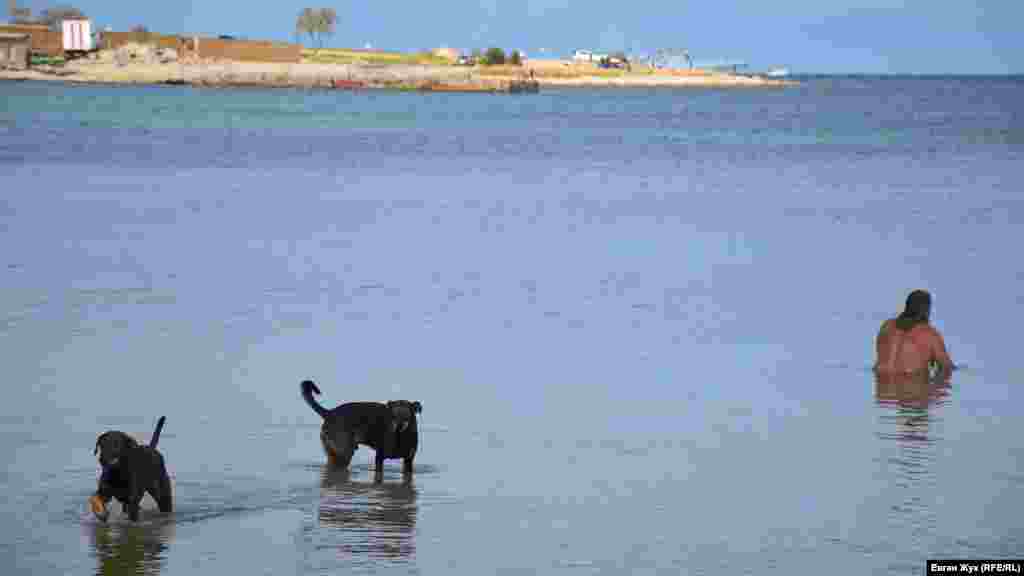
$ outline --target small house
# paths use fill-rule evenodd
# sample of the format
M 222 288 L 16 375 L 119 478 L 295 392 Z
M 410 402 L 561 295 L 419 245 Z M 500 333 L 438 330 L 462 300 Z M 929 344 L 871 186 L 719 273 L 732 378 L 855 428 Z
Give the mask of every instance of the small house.
M 27 69 L 30 64 L 30 54 L 31 38 L 29 34 L 9 33 L 0 33 L 0 68 L 9 68 L 21 70 Z
M 92 31 L 91 21 L 82 19 L 68 19 L 62 21 L 63 43 L 63 50 L 66 52 L 87 52 L 96 49 Z

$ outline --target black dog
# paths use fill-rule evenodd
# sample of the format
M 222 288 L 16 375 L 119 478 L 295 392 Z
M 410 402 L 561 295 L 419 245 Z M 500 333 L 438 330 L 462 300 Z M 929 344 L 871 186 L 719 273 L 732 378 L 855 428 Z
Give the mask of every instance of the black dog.
M 418 425 L 416 415 L 422 411 L 422 404 L 417 401 L 396 400 L 387 403 L 369 402 L 354 402 L 342 404 L 331 410 L 326 409 L 314 399 L 313 394 L 320 394 L 318 387 L 309 379 L 300 384 L 302 396 L 310 407 L 323 418 L 320 436 L 322 445 L 330 465 L 347 468 L 360 443 L 375 449 L 375 481 L 381 481 L 383 477 L 383 464 L 385 459 L 403 458 L 403 475 L 412 475 L 413 463 L 418 445 Z
M 172 511 L 173 505 L 172 489 L 162 455 L 156 448 L 165 420 L 163 416 L 159 420 L 149 445 L 141 446 L 129 436 L 119 431 L 108 431 L 98 437 L 94 454 L 98 453 L 103 470 L 96 493 L 89 499 L 93 512 L 104 522 L 107 518 L 106 504 L 115 497 L 121 503 L 131 520 L 139 521 L 139 504 L 147 491 L 155 500 L 161 512 L 168 513 Z

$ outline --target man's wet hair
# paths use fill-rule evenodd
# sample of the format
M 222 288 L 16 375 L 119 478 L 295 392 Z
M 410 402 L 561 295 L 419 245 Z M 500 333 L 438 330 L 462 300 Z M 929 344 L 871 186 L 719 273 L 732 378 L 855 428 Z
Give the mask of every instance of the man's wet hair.
M 895 323 L 896 327 L 902 330 L 908 330 L 919 324 L 927 324 L 929 320 L 931 305 L 931 297 L 929 292 L 919 289 L 911 292 L 907 297 L 904 311 L 896 318 Z

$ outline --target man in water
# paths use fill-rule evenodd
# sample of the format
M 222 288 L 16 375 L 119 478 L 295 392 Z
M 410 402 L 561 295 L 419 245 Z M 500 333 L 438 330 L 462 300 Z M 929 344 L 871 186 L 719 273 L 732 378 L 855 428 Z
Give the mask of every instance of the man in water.
M 874 370 L 880 375 L 903 375 L 928 376 L 930 367 L 937 367 L 936 375 L 944 380 L 948 379 L 955 367 L 945 347 L 943 338 L 939 331 L 929 324 L 931 305 L 931 296 L 926 290 L 915 290 L 907 297 L 905 309 L 900 315 L 883 323 L 876 339 L 876 352 L 877 358 Z

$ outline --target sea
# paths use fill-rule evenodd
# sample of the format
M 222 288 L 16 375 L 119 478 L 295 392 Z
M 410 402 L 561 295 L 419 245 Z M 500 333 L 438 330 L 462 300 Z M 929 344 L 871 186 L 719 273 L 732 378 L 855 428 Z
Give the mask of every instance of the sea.
M 1024 78 L 968 76 L 804 76 L 794 86 L 764 89 L 550 89 L 518 95 L 0 83 L 0 359 L 4 390 L 0 410 L 0 574 L 455 574 L 839 574 L 923 574 L 927 560 L 1024 558 L 1024 371 L 1017 328 L 1024 324 Z M 348 471 L 328 467 L 318 439 L 321 420 L 300 398 L 299 382 L 315 380 L 323 404 L 404 399 L 421 401 L 420 442 L 412 478 L 402 478 L 400 461 L 387 461 L 378 485 L 372 448 L 359 448 Z M 106 430 L 121 430 L 147 443 L 159 416 L 168 418 L 158 445 L 174 484 L 174 511 L 161 515 L 149 501 L 136 524 L 117 511 L 104 524 L 86 505 L 99 477 L 94 442 Z M 932 318 L 959 369 L 948 383 L 880 384 L 871 372 L 879 323 L 901 312 L 907 293 L 920 287 L 933 294 Z

